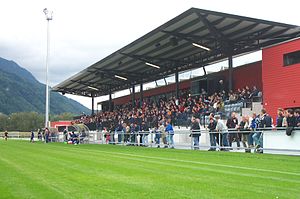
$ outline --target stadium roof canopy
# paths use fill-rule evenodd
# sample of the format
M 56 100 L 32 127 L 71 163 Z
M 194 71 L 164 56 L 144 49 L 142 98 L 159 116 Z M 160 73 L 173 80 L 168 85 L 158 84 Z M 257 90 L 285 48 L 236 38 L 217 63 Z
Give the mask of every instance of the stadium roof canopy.
M 135 84 L 150 82 L 156 80 L 166 77 L 177 72 L 198 68 L 235 56 L 259 50 L 264 47 L 295 38 L 300 36 L 300 27 L 293 25 L 240 16 L 194 8 L 191 8 L 183 13 L 110 55 L 85 69 L 72 77 L 55 86 L 53 90 L 59 92 L 92 97 L 107 95 L 107 94 L 129 88 Z

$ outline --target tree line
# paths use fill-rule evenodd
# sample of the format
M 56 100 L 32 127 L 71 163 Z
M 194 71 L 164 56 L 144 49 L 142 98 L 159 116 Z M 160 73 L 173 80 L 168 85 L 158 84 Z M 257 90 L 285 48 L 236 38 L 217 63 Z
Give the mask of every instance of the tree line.
M 38 129 L 44 128 L 45 120 L 45 116 L 46 115 L 35 112 L 21 112 L 17 113 L 13 113 L 9 115 L 1 114 L 0 112 L 0 131 L 6 131 L 4 130 L 11 131 L 35 131 Z M 63 113 L 59 115 L 50 115 L 50 121 L 71 120 L 75 117 L 72 113 Z

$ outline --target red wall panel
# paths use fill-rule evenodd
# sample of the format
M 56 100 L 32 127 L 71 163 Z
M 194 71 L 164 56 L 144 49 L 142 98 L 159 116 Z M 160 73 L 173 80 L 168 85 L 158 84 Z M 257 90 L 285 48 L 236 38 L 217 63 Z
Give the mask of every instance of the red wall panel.
M 53 121 L 55 122 L 51 122 L 50 125 L 51 127 L 56 128 L 59 126 L 71 126 L 72 125 L 72 121 Z
M 242 88 L 246 86 L 249 86 L 251 90 L 253 86 L 256 86 L 261 92 L 262 90 L 262 63 L 260 60 L 259 62 L 255 62 L 244 66 L 235 68 L 233 72 L 233 78 L 234 86 L 234 90 L 237 90 L 238 88 Z
M 263 92 L 264 90 L 263 96 L 264 106 L 275 120 L 277 108 L 279 107 L 283 108 L 300 107 L 300 64 L 297 64 L 284 67 L 283 64 L 283 55 L 287 53 L 296 51 L 300 49 L 300 39 L 299 39 L 288 42 L 264 49 L 263 48 L 262 61 Z
M 163 86 L 158 88 L 154 88 L 149 90 L 144 91 L 143 95 L 145 96 L 143 97 L 148 97 L 157 95 L 165 93 L 175 92 L 175 85 L 174 83 L 166 86 Z M 115 105 L 119 105 L 127 103 L 130 101 L 131 101 L 131 95 L 126 95 L 128 96 L 125 96 L 113 99 L 113 101 Z M 179 87 L 180 90 L 187 89 L 189 89 L 191 84 L 191 80 L 187 80 L 180 82 Z M 140 94 L 139 92 L 135 94 L 135 99 L 139 99 L 140 98 Z
M 263 62 L 260 61 L 256 62 L 237 67 L 233 69 L 233 86 L 234 90 L 248 86 L 251 88 L 256 85 L 259 90 L 262 90 L 262 63 Z M 171 84 L 169 85 L 144 91 L 144 97 L 148 97 L 158 95 L 160 94 L 174 92 L 175 90 L 175 84 Z M 117 105 L 128 103 L 131 99 L 131 95 L 126 95 L 128 96 L 125 96 L 113 99 L 114 104 Z M 193 80 L 192 78 L 191 80 L 187 80 L 180 82 L 179 88 L 182 89 L 189 89 Z M 216 78 L 220 77 L 224 77 L 224 81 L 227 82 L 228 72 L 228 70 L 224 70 L 213 74 Z M 139 100 L 139 93 L 136 93 L 135 98 Z

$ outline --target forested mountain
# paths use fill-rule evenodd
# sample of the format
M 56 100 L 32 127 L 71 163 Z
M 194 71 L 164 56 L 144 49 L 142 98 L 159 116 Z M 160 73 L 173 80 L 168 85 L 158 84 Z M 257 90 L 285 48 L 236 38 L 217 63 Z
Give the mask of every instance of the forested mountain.
M 27 112 L 32 111 L 40 113 L 45 113 L 45 85 L 36 80 L 36 79 L 31 73 L 14 62 L 13 61 L 9 61 L 0 57 L 0 113 L 7 114 L 18 112 Z M 76 101 L 68 98 L 60 94 L 55 92 L 51 92 L 50 99 L 50 114 L 60 114 L 66 112 L 77 114 L 81 114 L 83 112 L 90 113 L 90 110 Z

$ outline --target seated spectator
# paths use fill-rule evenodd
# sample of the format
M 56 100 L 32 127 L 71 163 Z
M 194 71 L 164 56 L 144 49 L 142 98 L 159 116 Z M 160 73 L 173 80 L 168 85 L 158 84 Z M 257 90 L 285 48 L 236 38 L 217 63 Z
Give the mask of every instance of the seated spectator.
M 236 102 L 236 97 L 234 93 L 229 93 L 229 103 L 233 103 Z
M 259 91 L 256 86 L 253 86 L 253 89 L 249 97 L 250 98 L 257 97 L 259 93 Z

